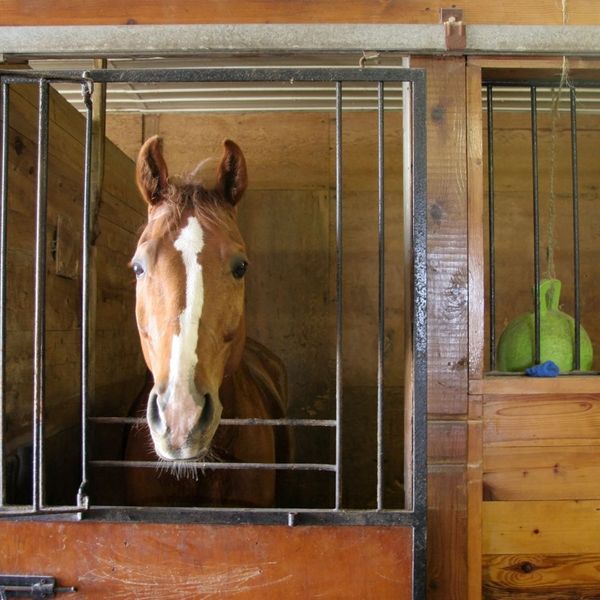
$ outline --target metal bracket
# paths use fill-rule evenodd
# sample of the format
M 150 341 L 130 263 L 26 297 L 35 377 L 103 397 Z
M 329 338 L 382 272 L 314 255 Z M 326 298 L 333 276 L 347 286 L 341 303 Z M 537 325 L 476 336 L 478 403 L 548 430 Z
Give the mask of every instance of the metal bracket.
M 24 598 L 28 597 L 36 600 L 54 597 L 58 593 L 71 593 L 77 590 L 73 587 L 56 587 L 56 581 L 54 577 L 44 576 L 18 575 L 12 575 L 0 574 L 0 600 L 6 600 L 10 598 L 17 597 Z
M 463 20 L 463 10 L 454 8 L 442 8 L 440 11 L 440 21 L 444 26 L 445 42 L 447 50 L 464 50 L 466 47 L 466 26 Z

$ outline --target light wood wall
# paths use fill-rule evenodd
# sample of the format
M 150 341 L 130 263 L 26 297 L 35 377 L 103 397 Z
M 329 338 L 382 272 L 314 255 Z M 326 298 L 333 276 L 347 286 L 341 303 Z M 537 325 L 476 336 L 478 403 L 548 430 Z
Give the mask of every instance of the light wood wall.
M 83 136 L 83 118 L 63 99 L 52 91 L 50 108 L 48 181 L 46 333 L 47 337 L 45 410 L 47 421 L 46 436 L 77 425 L 80 418 L 80 309 Z M 144 218 L 144 210 L 133 182 L 133 163 L 109 141 L 106 150 L 106 174 L 99 221 L 101 233 L 98 242 L 98 312 L 96 364 L 96 404 L 90 407 L 95 414 L 125 414 L 144 382 L 145 368 L 139 347 L 134 315 L 134 287 L 127 263 L 135 247 L 136 233 Z M 11 86 L 9 166 L 7 346 L 6 405 L 6 439 L 8 452 L 31 440 L 32 389 L 34 245 L 35 185 L 37 143 L 37 87 L 33 85 Z

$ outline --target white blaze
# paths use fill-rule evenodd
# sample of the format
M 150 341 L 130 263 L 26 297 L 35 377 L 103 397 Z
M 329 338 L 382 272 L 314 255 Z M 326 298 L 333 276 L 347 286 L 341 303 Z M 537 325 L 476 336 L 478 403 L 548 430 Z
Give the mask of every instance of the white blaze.
M 196 352 L 198 337 L 198 328 L 203 306 L 204 295 L 202 267 L 198 262 L 197 258 L 204 245 L 203 231 L 196 217 L 190 217 L 187 224 L 180 232 L 173 246 L 181 253 L 186 273 L 186 284 L 185 307 L 179 318 L 179 334 L 173 337 L 170 358 L 169 381 L 169 387 L 175 388 L 179 385 L 185 386 L 183 392 L 189 392 L 189 387 L 193 380 L 194 373 L 198 360 Z

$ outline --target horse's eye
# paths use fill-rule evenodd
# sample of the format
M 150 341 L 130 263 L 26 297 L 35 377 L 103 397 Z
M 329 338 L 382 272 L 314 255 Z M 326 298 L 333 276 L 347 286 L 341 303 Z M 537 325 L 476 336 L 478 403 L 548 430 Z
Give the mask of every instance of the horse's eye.
M 248 262 L 244 260 L 241 260 L 235 264 L 232 269 L 232 274 L 234 278 L 239 279 L 243 278 L 246 273 L 248 266 Z
M 136 262 L 132 266 L 132 268 L 137 279 L 141 278 L 144 274 L 144 270 L 141 264 Z

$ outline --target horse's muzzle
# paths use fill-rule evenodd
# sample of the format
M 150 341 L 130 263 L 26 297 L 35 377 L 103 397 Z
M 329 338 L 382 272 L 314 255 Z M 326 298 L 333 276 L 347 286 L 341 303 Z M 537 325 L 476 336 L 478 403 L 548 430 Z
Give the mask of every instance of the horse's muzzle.
M 207 453 L 220 421 L 222 407 L 217 394 L 206 393 L 202 394 L 192 393 L 167 393 L 161 394 L 154 388 L 150 393 L 147 408 L 147 420 L 156 452 L 162 458 L 166 460 L 181 460 L 202 459 Z

